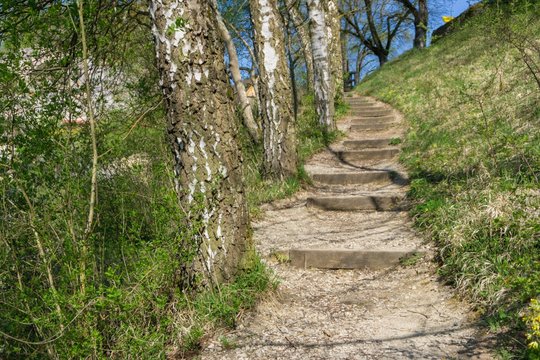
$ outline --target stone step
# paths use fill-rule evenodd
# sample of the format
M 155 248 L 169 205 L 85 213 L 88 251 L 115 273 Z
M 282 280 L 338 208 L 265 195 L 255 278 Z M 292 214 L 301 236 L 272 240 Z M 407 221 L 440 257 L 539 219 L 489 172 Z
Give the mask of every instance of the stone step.
M 407 204 L 405 204 L 405 197 L 402 195 L 360 195 L 356 196 L 318 196 L 308 197 L 307 202 L 307 206 L 320 208 L 321 209 L 331 211 L 402 211 L 407 210 Z
M 348 140 L 343 142 L 344 147 L 351 150 L 358 150 L 372 148 L 379 148 L 389 146 L 393 138 L 383 138 L 379 139 L 374 139 L 352 140 Z
M 397 121 L 396 117 L 392 115 L 387 115 L 389 116 L 373 117 L 356 117 L 350 120 L 351 124 L 355 125 L 374 124 L 381 124 L 396 123 Z
M 311 174 L 310 176 L 313 181 L 329 185 L 354 185 L 374 183 L 384 182 L 388 182 L 392 180 L 392 171 L 365 171 L 367 172 L 343 173 L 323 173 Z
M 353 117 L 354 116 L 365 117 L 378 117 L 390 115 L 393 113 L 391 109 L 367 109 L 365 110 L 357 110 L 352 112 Z
M 379 160 L 387 160 L 391 159 L 399 153 L 399 148 L 386 148 L 382 149 L 375 149 L 355 150 L 337 151 L 336 153 L 338 157 L 342 162 L 351 163 L 366 161 Z
M 379 270 L 397 266 L 402 263 L 411 258 L 424 253 L 415 249 L 372 250 L 342 249 L 292 249 L 288 251 L 280 251 L 283 255 L 287 256 L 291 265 L 298 268 L 342 269 L 358 269 Z
M 389 123 L 383 123 L 381 124 L 351 124 L 350 129 L 350 131 L 380 131 L 385 130 L 390 128 L 395 124 Z

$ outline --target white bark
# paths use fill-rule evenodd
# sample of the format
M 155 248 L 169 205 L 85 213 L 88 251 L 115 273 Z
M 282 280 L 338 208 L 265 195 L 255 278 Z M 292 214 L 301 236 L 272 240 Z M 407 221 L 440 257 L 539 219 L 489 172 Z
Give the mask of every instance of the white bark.
M 175 184 L 186 219 L 185 228 L 185 249 L 181 250 L 182 257 L 194 252 L 194 258 L 187 263 L 179 263 L 183 268 L 187 285 L 199 276 L 204 284 L 231 279 L 238 268 L 247 248 L 248 217 L 243 184 L 243 175 L 240 152 L 235 138 L 237 132 L 230 93 L 230 86 L 224 63 L 224 50 L 218 34 L 215 16 L 208 0 L 150 0 L 150 11 L 161 85 L 164 95 L 169 141 L 174 157 Z
M 310 34 L 313 57 L 314 73 L 314 82 L 315 100 L 320 124 L 324 126 L 329 130 L 335 129 L 334 114 L 334 106 L 332 90 L 333 86 L 329 60 L 327 31 L 324 12 L 322 7 L 321 0 L 308 0 L 308 11 L 310 23 Z
M 342 64 L 341 37 L 341 20 L 338 8 L 337 0 L 325 0 L 324 4 L 325 18 L 327 31 L 328 47 L 328 51 L 330 55 L 329 59 L 330 65 L 330 70 L 333 78 L 332 89 L 333 97 L 335 101 L 340 101 L 343 96 L 343 77 Z
M 294 4 L 295 0 L 289 0 L 287 3 L 290 13 L 290 18 L 297 32 L 302 48 L 306 65 L 307 88 L 312 91 L 314 82 L 313 78 L 314 76 L 312 52 L 308 26 L 308 22 L 304 22 L 303 17 L 296 4 Z
M 256 46 L 259 63 L 259 70 L 260 76 L 259 80 L 260 88 L 264 154 L 264 167 L 266 176 L 282 179 L 296 173 L 296 152 L 292 107 L 292 94 L 288 68 L 286 60 L 283 28 L 277 7 L 276 0 L 251 0 L 250 5 L 253 19 Z

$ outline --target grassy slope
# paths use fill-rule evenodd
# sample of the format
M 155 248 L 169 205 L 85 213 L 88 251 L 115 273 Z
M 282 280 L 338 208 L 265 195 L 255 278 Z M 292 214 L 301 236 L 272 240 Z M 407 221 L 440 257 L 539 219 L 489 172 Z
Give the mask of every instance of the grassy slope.
M 540 89 L 516 48 L 509 43 L 519 38 L 535 40 L 540 37 L 540 7 L 536 6 L 524 11 L 490 8 L 484 14 L 470 20 L 462 28 L 423 51 L 412 51 L 393 61 L 366 79 L 357 89 L 360 93 L 376 97 L 394 106 L 405 114 L 410 126 L 404 145 L 402 160 L 409 169 L 412 178 L 411 197 L 418 202 L 412 212 L 416 225 L 438 245 L 443 277 L 465 293 L 490 315 L 490 323 L 495 326 L 504 324 L 519 330 L 525 325 L 518 314 L 530 300 L 540 295 L 540 193 L 538 180 L 540 176 Z M 527 53 L 536 64 L 540 64 L 540 53 L 532 42 Z M 522 337 L 514 346 L 523 347 L 524 341 Z

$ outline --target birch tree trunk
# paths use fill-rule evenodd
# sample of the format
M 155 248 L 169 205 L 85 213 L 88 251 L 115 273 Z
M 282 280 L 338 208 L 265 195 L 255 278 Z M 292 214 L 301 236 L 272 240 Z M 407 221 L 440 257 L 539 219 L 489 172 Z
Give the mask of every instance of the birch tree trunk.
M 175 186 L 186 217 L 186 245 L 182 255 L 187 257 L 191 252 L 193 259 L 188 258 L 182 265 L 184 285 L 191 285 L 196 275 L 202 280 L 202 285 L 227 280 L 236 272 L 247 250 L 248 215 L 244 191 L 241 157 L 235 138 L 237 131 L 235 124 L 230 87 L 224 63 L 223 47 L 217 32 L 218 24 L 208 0 L 150 0 L 152 28 L 156 46 L 156 55 L 167 115 L 167 131 L 174 159 Z
M 263 163 L 265 176 L 282 179 L 297 173 L 297 158 L 292 106 L 292 94 L 288 68 L 286 60 L 285 41 L 283 32 L 284 28 L 277 7 L 276 0 L 250 0 L 250 6 L 254 28 L 255 43 L 259 67 L 259 92 L 261 107 L 263 137 L 264 159 Z
M 313 90 L 314 78 L 313 60 L 312 55 L 311 43 L 309 34 L 308 23 L 304 21 L 303 17 L 296 4 L 294 4 L 294 0 L 289 0 L 288 5 L 290 18 L 296 30 L 301 44 L 304 57 L 306 65 L 306 78 L 307 86 L 308 90 Z
M 343 84 L 343 71 L 341 41 L 341 19 L 338 7 L 337 0 L 326 0 L 322 2 L 325 15 L 326 28 L 327 28 L 328 49 L 330 65 L 330 69 L 333 80 L 333 85 L 332 92 L 335 101 L 342 101 L 344 85 Z
M 349 91 L 351 88 L 351 82 L 350 84 L 351 79 L 349 65 L 348 47 L 349 37 L 347 31 L 346 33 L 347 27 L 347 23 L 345 23 L 345 31 L 341 35 L 341 52 L 342 66 L 341 68 L 343 76 L 343 85 L 344 91 Z
M 332 89 L 333 89 L 333 81 L 331 75 L 328 48 L 327 30 L 326 26 L 324 11 L 320 0 L 308 0 L 308 13 L 310 24 L 310 34 L 313 58 L 314 74 L 314 81 L 315 101 L 320 124 L 326 127 L 327 130 L 335 130 L 334 111 L 334 105 Z
M 253 141 L 257 143 L 260 141 L 260 135 L 258 126 L 253 117 L 253 111 L 246 93 L 245 87 L 241 76 L 238 57 L 235 45 L 219 11 L 216 0 L 212 0 L 212 6 L 214 11 L 219 32 L 226 46 L 229 59 L 230 70 L 234 81 L 237 93 L 237 98 L 242 111 L 244 123 Z

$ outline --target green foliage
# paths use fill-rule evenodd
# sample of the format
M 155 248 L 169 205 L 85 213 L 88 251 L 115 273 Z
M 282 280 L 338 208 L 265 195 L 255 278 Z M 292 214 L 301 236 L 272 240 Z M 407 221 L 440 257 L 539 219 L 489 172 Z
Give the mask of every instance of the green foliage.
M 196 295 L 190 298 L 186 297 L 179 305 L 183 309 L 188 309 L 192 324 L 182 337 L 183 341 L 179 349 L 179 355 L 184 357 L 197 351 L 200 347 L 200 343 L 206 333 L 216 327 L 235 328 L 239 313 L 255 305 L 261 294 L 275 290 L 277 283 L 273 276 L 259 258 L 254 258 L 246 269 L 236 277 L 232 283 L 223 285 Z M 233 343 L 222 337 L 221 341 L 224 347 L 235 347 Z
M 182 337 L 181 354 L 184 358 L 188 356 L 197 352 L 200 348 L 200 343 L 204 335 L 204 331 L 200 326 L 194 325 L 196 326 L 191 327 L 187 333 Z
M 221 336 L 220 339 L 221 346 L 225 349 L 233 349 L 237 347 L 236 343 L 225 336 Z
M 302 100 L 302 111 L 298 118 L 297 123 L 298 150 L 300 161 L 304 161 L 317 152 L 336 140 L 336 139 L 342 135 L 337 131 L 329 132 L 318 123 L 313 94 L 307 94 Z M 337 119 L 345 115 L 349 109 L 348 105 L 345 102 L 335 103 L 335 115 Z
M 446 280 L 468 295 L 490 318 L 494 328 L 519 330 L 524 327 L 518 312 L 531 300 L 538 297 L 540 286 L 540 198 L 539 188 L 540 160 L 538 113 L 540 106 L 540 89 L 537 82 L 540 59 L 537 42 L 540 31 L 540 6 L 535 2 L 522 1 L 506 5 L 495 2 L 482 14 L 471 18 L 453 33 L 442 38 L 425 51 L 410 51 L 367 78 L 359 87 L 359 92 L 374 96 L 393 105 L 405 114 L 410 126 L 403 145 L 404 153 L 402 158 L 411 175 L 410 196 L 416 203 L 412 211 L 416 226 L 430 236 L 439 247 L 440 273 Z M 439 71 L 442 63 L 446 71 Z
M 115 90 L 110 94 L 120 106 L 104 110 L 101 93 L 96 96 L 98 154 L 98 200 L 91 232 L 85 231 L 89 211 L 91 155 L 89 130 L 87 124 L 65 123 L 66 117 L 78 118 L 83 111 L 78 30 L 78 16 L 74 2 L 53 3 L 42 9 L 32 2 L 9 3 L 10 12 L 1 14 L 2 44 L 0 53 L 0 201 L 0 359 L 85 358 L 166 358 L 169 351 L 195 351 L 201 339 L 215 325 L 235 324 L 237 312 L 253 305 L 257 296 L 271 286 L 272 280 L 262 264 L 255 259 L 232 284 L 202 294 L 189 294 L 190 289 L 183 289 L 182 268 L 189 265 L 195 253 L 192 232 L 198 224 L 187 227 L 174 190 L 170 151 L 164 132 L 165 124 L 154 61 L 154 47 L 148 30 L 139 25 L 149 17 L 136 18 L 138 2 L 116 3 L 86 1 L 85 13 L 92 21 L 88 29 L 88 40 L 92 61 L 113 78 L 120 76 L 121 81 L 105 84 L 99 76 L 90 85 Z
M 255 303 L 259 294 L 275 286 L 276 283 L 270 277 L 267 269 L 261 261 L 256 259 L 248 270 L 243 273 L 238 275 L 233 283 L 218 288 L 212 291 L 205 292 L 196 297 L 192 306 L 198 316 L 203 317 L 212 323 L 232 328 L 236 325 L 237 315 L 241 310 L 252 307 Z
M 399 259 L 400 265 L 407 267 L 408 266 L 413 266 L 417 264 L 423 257 L 423 254 L 416 252 Z
M 399 138 L 392 138 L 390 141 L 389 145 L 398 145 L 402 143 L 402 140 Z
M 530 359 L 540 359 L 540 302 L 536 299 L 532 299 L 527 309 L 526 314 L 522 317 L 527 327 L 526 336 L 528 344 Z

